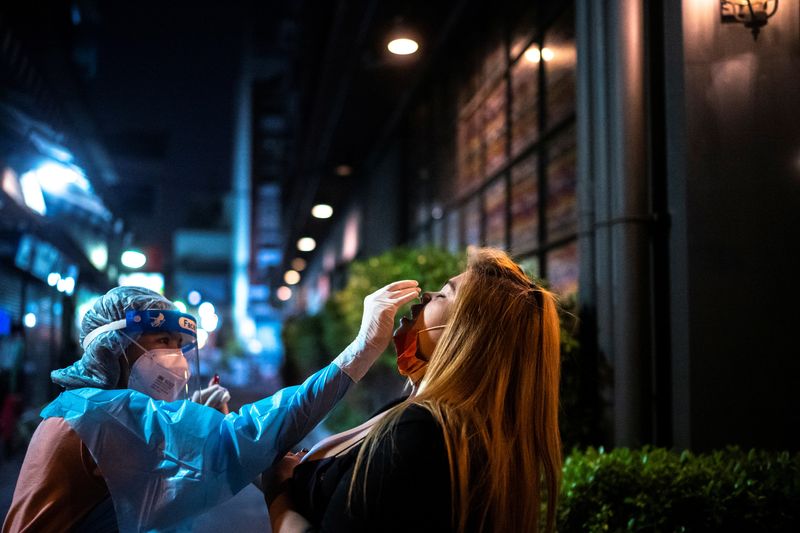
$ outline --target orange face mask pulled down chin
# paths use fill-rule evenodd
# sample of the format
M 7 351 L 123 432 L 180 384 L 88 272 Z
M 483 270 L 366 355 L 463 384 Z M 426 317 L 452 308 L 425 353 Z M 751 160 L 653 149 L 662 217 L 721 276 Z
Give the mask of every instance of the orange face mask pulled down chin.
M 419 345 L 418 341 L 420 332 L 446 328 L 442 325 L 418 330 L 410 330 L 404 334 L 393 339 L 398 356 L 397 363 L 398 370 L 401 375 L 408 377 L 412 376 L 427 365 L 428 361 L 418 349 Z

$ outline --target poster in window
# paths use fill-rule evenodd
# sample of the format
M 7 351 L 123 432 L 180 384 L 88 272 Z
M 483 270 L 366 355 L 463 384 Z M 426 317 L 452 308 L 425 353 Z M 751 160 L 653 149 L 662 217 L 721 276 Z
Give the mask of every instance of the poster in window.
M 453 209 L 448 215 L 446 221 L 447 221 L 446 228 L 446 246 L 449 251 L 453 253 L 459 252 L 461 247 L 461 239 L 460 214 L 458 209 Z
M 577 241 L 573 241 L 566 245 L 552 250 L 548 253 L 546 258 L 547 272 L 547 280 L 551 289 L 558 294 L 564 295 L 576 292 L 578 287 L 579 262 Z
M 484 198 L 485 212 L 485 238 L 486 246 L 506 249 L 506 215 L 507 211 L 506 192 L 506 184 L 505 175 L 500 177 L 486 189 Z
M 483 130 L 483 115 L 479 108 L 469 114 L 464 116 L 459 119 L 457 138 L 458 138 L 457 153 L 458 160 L 457 164 L 458 168 L 457 190 L 460 195 L 466 195 L 475 190 L 479 184 L 484 174 L 484 159 L 482 134 Z
M 545 35 L 544 45 L 541 55 L 546 73 L 546 89 L 547 121 L 548 127 L 556 125 L 571 115 L 575 111 L 576 59 L 576 49 L 574 33 L 574 18 L 571 11 L 561 16 Z
M 511 74 L 512 91 L 511 110 L 511 145 L 513 155 L 519 154 L 537 140 L 539 135 L 539 91 L 538 87 L 539 73 L 539 63 L 532 54 L 524 53 L 512 67 Z M 537 45 L 532 45 L 533 49 L 538 50 Z
M 464 210 L 463 214 L 464 220 L 464 243 L 466 246 L 473 245 L 480 245 L 481 229 L 481 200 L 480 195 L 477 195 L 464 205 Z
M 546 215 L 547 219 L 547 238 L 550 242 L 574 235 L 577 231 L 578 216 L 576 190 L 576 158 L 575 129 L 572 127 L 557 137 L 548 148 L 547 185 Z
M 484 135 L 486 150 L 486 164 L 485 169 L 486 177 L 490 176 L 500 169 L 505 163 L 507 159 L 507 114 L 506 110 L 507 98 L 507 85 L 504 79 L 500 81 L 489 94 L 483 106 L 484 116 Z
M 533 153 L 516 164 L 511 170 L 511 251 L 515 254 L 522 254 L 534 250 L 538 245 L 539 217 L 538 168 L 538 157 Z

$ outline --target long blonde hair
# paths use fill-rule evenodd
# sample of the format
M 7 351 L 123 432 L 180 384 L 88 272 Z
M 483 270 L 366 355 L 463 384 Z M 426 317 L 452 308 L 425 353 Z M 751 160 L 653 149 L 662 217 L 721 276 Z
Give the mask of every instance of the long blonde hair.
M 518 265 L 500 250 L 481 248 L 471 254 L 466 273 L 460 284 L 452 313 L 428 364 L 421 391 L 410 401 L 428 409 L 442 427 L 450 467 L 454 525 L 458 530 L 537 531 L 540 526 L 540 504 L 545 490 L 547 506 L 545 530 L 554 530 L 562 460 L 558 418 L 560 363 L 559 323 L 554 295 L 531 282 Z M 350 490 L 351 498 L 357 475 L 366 483 L 366 472 L 382 438 L 389 435 L 409 402 L 391 409 L 365 439 L 357 458 Z

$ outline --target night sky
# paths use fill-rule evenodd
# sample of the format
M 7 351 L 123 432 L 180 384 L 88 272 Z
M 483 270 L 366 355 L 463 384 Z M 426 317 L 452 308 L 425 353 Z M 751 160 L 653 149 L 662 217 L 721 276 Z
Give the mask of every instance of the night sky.
M 215 8 L 193 5 L 190 9 L 161 4 L 157 6 L 125 3 L 106 3 L 100 9 L 100 23 L 95 30 L 97 50 L 96 75 L 87 82 L 87 100 L 107 149 L 122 180 L 109 200 L 113 211 L 128 221 L 136 236 L 133 244 L 171 246 L 171 231 L 182 226 L 212 225 L 219 222 L 223 193 L 230 188 L 232 131 L 233 90 L 240 60 L 240 15 L 235 9 L 219 4 Z

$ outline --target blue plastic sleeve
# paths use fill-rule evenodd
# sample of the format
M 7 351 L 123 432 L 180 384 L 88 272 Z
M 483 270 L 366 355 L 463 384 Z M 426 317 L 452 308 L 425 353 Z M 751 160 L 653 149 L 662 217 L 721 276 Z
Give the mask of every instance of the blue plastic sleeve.
M 286 388 L 269 397 L 243 407 L 237 412 L 226 415 L 206 406 L 186 401 L 162 402 L 132 390 L 77 389 L 64 392 L 42 411 L 42 417 L 63 417 L 83 440 L 106 479 L 116 510 L 120 531 L 182 531 L 190 529 L 192 519 L 232 497 L 288 451 L 317 425 L 345 394 L 353 382 L 338 366 L 331 364 L 311 376 L 301 385 Z

